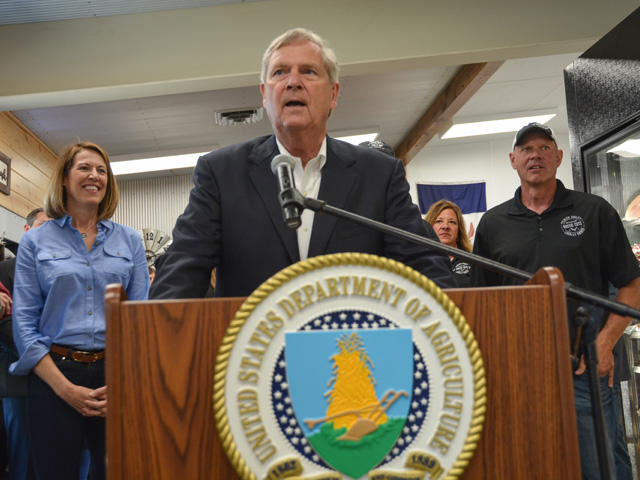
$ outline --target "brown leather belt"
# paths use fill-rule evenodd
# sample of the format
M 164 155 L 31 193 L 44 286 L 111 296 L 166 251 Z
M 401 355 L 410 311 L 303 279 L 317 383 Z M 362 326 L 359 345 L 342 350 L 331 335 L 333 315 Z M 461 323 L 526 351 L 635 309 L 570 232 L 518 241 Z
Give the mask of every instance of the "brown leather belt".
M 70 348 L 61 346 L 59 345 L 53 344 L 50 349 L 51 352 L 62 356 L 64 361 L 68 356 L 68 358 L 77 362 L 86 363 L 93 363 L 99 360 L 104 359 L 104 350 L 92 352 L 74 350 Z

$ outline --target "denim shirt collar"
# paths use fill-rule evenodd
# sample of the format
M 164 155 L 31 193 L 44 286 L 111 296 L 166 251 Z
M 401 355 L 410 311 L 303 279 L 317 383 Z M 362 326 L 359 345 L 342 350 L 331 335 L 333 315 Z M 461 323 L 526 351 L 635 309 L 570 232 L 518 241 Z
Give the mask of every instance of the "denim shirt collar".
M 61 228 L 72 228 L 72 217 L 67 214 L 63 216 L 52 220 L 50 220 L 57 224 Z M 99 221 L 97 225 L 112 230 L 113 228 L 113 224 L 112 220 L 108 219 L 104 219 Z

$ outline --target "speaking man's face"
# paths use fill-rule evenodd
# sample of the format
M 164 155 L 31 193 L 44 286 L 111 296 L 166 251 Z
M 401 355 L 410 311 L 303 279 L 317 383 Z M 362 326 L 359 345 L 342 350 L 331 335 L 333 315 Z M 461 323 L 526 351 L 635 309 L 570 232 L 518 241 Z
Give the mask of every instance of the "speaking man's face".
M 319 46 L 306 40 L 302 40 L 282 47 L 274 52 L 266 70 L 266 76 L 260 88 L 263 96 L 263 104 L 273 128 L 276 134 L 291 133 L 298 131 L 307 131 L 311 134 L 318 132 L 326 133 L 327 120 L 331 111 L 336 107 L 339 88 L 339 84 L 330 82 L 329 76 L 322 60 L 321 50 Z

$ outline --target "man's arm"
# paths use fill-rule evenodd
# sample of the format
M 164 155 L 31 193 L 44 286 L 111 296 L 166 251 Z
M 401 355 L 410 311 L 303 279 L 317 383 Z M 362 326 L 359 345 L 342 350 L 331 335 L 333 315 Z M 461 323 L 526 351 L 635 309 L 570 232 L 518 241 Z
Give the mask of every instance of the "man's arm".
M 147 262 L 143 243 L 139 241 L 137 233 L 133 232 L 133 243 L 132 247 L 134 267 L 132 269 L 128 284 L 126 288 L 127 296 L 129 300 L 146 300 L 148 297 L 150 283 L 149 276 L 149 270 Z
M 217 258 L 219 251 L 220 221 L 219 198 L 217 184 L 212 172 L 201 156 L 194 172 L 194 187 L 190 194 L 189 202 L 184 212 L 178 219 L 172 234 L 173 241 L 167 252 L 162 257 L 160 264 L 156 266 L 157 272 L 149 293 L 149 299 L 190 298 L 203 298 L 209 285 L 210 273 L 217 264 Z
M 609 387 L 613 387 L 614 365 L 613 348 L 629 324 L 629 318 L 614 314 L 610 314 L 608 317 L 604 326 L 597 336 L 596 340 L 596 344 L 599 362 L 598 367 L 598 373 L 600 376 L 609 375 L 608 381 Z M 640 277 L 633 280 L 625 286 L 620 288 L 616 297 L 616 301 L 627 305 L 633 308 L 640 308 Z M 575 372 L 576 375 L 581 375 L 587 369 L 583 358 L 580 363 L 579 367 Z
M 615 300 L 636 309 L 640 306 L 640 270 L 636 259 L 632 252 L 627 235 L 619 215 L 607 201 L 601 201 L 599 205 L 599 220 L 601 227 L 599 231 L 599 243 L 601 251 L 600 265 L 603 270 L 603 275 L 613 286 L 619 288 Z M 629 319 L 618 315 L 610 314 L 596 338 L 596 344 L 599 362 L 598 371 L 600 376 L 609 375 L 608 383 L 610 387 L 613 385 L 614 361 L 612 350 L 629 323 Z M 582 361 L 575 373 L 580 375 L 585 369 Z

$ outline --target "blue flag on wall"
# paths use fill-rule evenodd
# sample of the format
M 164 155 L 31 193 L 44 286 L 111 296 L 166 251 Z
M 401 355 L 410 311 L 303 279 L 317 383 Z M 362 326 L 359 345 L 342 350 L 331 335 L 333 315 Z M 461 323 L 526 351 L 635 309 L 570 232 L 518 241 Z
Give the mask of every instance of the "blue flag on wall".
M 475 229 L 482 215 L 486 210 L 486 184 L 483 180 L 465 183 L 432 183 L 430 184 L 418 182 L 417 188 L 419 207 L 423 215 L 426 214 L 432 204 L 440 200 L 445 199 L 453 202 L 459 206 L 464 216 L 469 236 L 472 241 L 475 235 Z

